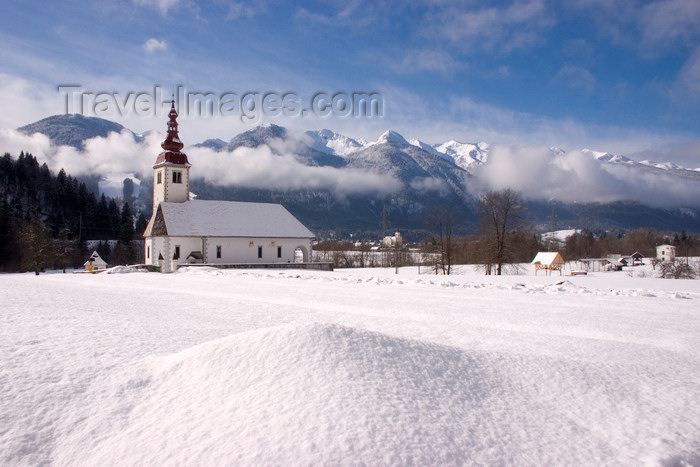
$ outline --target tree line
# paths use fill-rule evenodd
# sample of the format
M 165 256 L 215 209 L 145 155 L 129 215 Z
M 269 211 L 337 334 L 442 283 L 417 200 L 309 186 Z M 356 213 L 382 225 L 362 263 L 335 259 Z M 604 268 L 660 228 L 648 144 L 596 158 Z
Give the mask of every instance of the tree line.
M 46 164 L 40 164 L 32 154 L 22 152 L 16 159 L 6 152 L 0 160 L 0 271 L 39 271 L 45 268 L 65 268 L 81 266 L 89 254 L 87 240 L 101 240 L 97 251 L 110 264 L 127 264 L 140 261 L 141 249 L 134 241 L 145 228 L 147 222 L 142 213 L 135 217 L 128 202 L 96 194 L 88 189 L 86 184 L 68 174 L 62 169 L 55 176 Z M 113 249 L 107 240 L 118 240 Z
M 668 244 L 676 246 L 677 258 L 683 258 L 700 256 L 700 234 L 664 232 L 642 228 L 633 231 L 599 232 L 578 230 L 564 240 L 533 230 L 528 222 L 526 208 L 520 193 L 511 189 L 486 192 L 477 202 L 478 226 L 474 233 L 467 235 L 461 234 L 464 224 L 459 213 L 450 206 L 446 205 L 435 208 L 424 218 L 425 237 L 423 242 L 403 243 L 396 249 L 379 248 L 376 242 L 352 242 L 348 240 L 324 240 L 314 246 L 315 258 L 321 261 L 332 261 L 336 268 L 363 267 L 427 266 L 437 274 L 452 274 L 455 265 L 473 265 L 481 268 L 486 275 L 516 272 L 522 263 L 530 263 L 539 251 L 558 251 L 566 261 L 588 258 L 604 258 L 615 255 L 629 255 L 638 252 L 647 258 L 655 258 L 657 245 Z M 657 269 L 662 277 L 674 277 L 684 269 L 679 260 L 676 264 L 659 264 Z
M 456 234 L 460 229 L 460 220 L 449 206 L 434 210 L 426 218 L 427 245 L 436 255 L 435 271 L 449 274 L 455 264 L 472 264 L 481 266 L 485 273 L 500 275 L 508 268 L 517 268 L 518 264 L 530 262 L 539 251 L 558 251 L 567 260 L 575 260 L 583 258 L 603 258 L 613 255 L 629 255 L 638 252 L 648 258 L 656 257 L 656 245 L 669 244 L 676 246 L 677 258 L 700 256 L 700 234 L 659 232 L 652 229 L 638 229 L 633 231 L 605 232 L 580 231 L 568 237 L 563 241 L 534 232 L 528 225 L 525 204 L 520 193 L 511 189 L 488 191 L 478 202 L 478 228 L 474 234 L 460 237 Z

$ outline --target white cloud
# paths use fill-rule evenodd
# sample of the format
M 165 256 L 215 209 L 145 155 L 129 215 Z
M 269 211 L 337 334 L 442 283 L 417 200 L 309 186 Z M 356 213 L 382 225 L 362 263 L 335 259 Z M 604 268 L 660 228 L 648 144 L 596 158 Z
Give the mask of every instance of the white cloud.
M 449 8 L 441 9 L 429 22 L 426 35 L 443 37 L 467 50 L 475 47 L 491 51 L 504 52 L 530 47 L 539 40 L 539 30 L 551 24 L 550 14 L 543 0 L 528 0 L 524 1 L 516 1 L 504 7 L 490 6 L 465 11 L 463 8 Z
M 300 162 L 290 153 L 283 154 L 275 153 L 267 144 L 254 148 L 240 147 L 232 152 L 216 152 L 208 148 L 188 148 L 188 156 L 195 169 L 192 173 L 193 177 L 201 177 L 212 183 L 220 185 L 230 185 L 249 188 L 288 190 L 329 190 L 339 196 L 358 194 L 371 194 L 386 195 L 401 190 L 402 183 L 389 174 L 381 174 L 368 170 L 312 166 L 308 166 Z M 275 149 L 278 150 L 282 147 L 278 144 Z
M 168 11 L 179 4 L 181 0 L 133 0 L 134 3 L 140 6 L 157 10 L 166 15 Z
M 661 0 L 646 5 L 641 12 L 639 22 L 643 38 L 643 46 L 668 46 L 679 43 L 684 44 L 691 44 L 700 37 L 700 3 L 696 0 Z
M 393 68 L 397 71 L 405 73 L 413 73 L 426 71 L 431 72 L 437 72 L 448 76 L 465 67 L 465 64 L 456 60 L 448 53 L 442 50 L 426 49 L 408 51 L 402 60 L 393 63 Z
M 49 86 L 29 81 L 23 78 L 3 73 L 0 73 L 0 100 L 3 110 L 0 114 L 0 128 L 14 128 L 42 119 L 53 113 L 63 112 L 63 103 L 55 86 Z
M 568 65 L 561 68 L 554 77 L 554 82 L 561 82 L 573 89 L 584 92 L 586 94 L 591 94 L 595 88 L 596 80 L 592 73 L 585 68 L 577 66 L 572 66 Z
M 165 40 L 159 40 L 154 38 L 150 38 L 143 44 L 143 48 L 148 52 L 153 52 L 159 50 L 167 50 L 167 44 Z
M 228 11 L 226 19 L 231 20 L 242 18 L 250 18 L 258 14 L 266 11 L 266 1 L 259 1 L 255 2 L 247 1 L 243 2 L 239 1 L 234 1 L 228 4 Z
M 249 188 L 289 190 L 328 190 L 340 197 L 356 194 L 368 194 L 387 195 L 402 189 L 402 183 L 389 174 L 381 174 L 369 170 L 308 166 L 298 161 L 292 153 L 276 153 L 286 148 L 281 141 L 275 145 L 275 151 L 265 145 L 253 149 L 242 147 L 232 152 L 216 152 L 208 148 L 187 147 L 185 151 L 194 167 L 191 175 L 219 185 L 232 185 Z M 98 137 L 87 140 L 82 151 L 70 146 L 55 146 L 42 134 L 26 135 L 15 130 L 1 129 L 0 134 L 0 148 L 16 157 L 22 151 L 31 153 L 42 163 L 46 162 L 52 171 L 57 172 L 62 168 L 73 176 L 132 172 L 147 176 L 151 173 L 153 161 L 161 151 L 160 144 L 165 136 L 155 132 L 147 132 L 143 142 L 136 142 L 127 130 L 120 133 L 110 133 L 106 138 Z
M 700 47 L 697 47 L 693 53 L 684 64 L 677 77 L 674 91 L 682 96 L 682 97 L 690 95 L 696 100 L 700 100 Z

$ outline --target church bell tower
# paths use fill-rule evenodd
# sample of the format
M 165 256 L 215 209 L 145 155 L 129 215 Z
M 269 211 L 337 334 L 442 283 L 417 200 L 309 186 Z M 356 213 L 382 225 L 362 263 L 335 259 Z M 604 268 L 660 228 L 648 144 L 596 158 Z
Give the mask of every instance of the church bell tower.
M 178 131 L 177 114 L 173 100 L 169 115 L 167 138 L 161 145 L 164 151 L 159 154 L 153 167 L 154 171 L 153 190 L 153 216 L 156 212 L 160 202 L 184 202 L 189 201 L 189 173 L 191 165 L 188 161 L 186 154 L 181 151 L 184 145 L 179 138 Z

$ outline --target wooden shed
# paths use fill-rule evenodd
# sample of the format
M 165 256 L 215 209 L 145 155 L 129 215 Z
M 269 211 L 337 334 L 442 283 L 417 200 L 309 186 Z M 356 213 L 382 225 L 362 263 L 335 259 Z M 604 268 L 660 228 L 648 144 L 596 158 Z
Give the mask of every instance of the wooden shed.
M 563 267 L 565 262 L 561 255 L 557 252 L 538 252 L 531 264 L 535 265 L 535 275 L 540 270 L 544 270 L 547 275 L 551 275 L 551 271 L 559 271 L 561 276 Z

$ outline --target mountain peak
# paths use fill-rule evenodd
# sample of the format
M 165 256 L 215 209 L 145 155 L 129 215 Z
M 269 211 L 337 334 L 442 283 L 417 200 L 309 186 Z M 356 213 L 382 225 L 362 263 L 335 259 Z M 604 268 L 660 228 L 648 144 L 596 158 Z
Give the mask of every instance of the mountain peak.
M 377 144 L 389 144 L 402 147 L 406 146 L 410 146 L 410 144 L 403 136 L 396 132 L 392 130 L 387 130 L 380 136 L 376 143 Z
M 255 148 L 268 143 L 273 139 L 282 139 L 286 138 L 287 134 L 286 128 L 270 123 L 266 123 L 244 132 L 236 136 L 230 141 L 226 147 L 226 151 L 232 151 L 237 148 L 242 146 L 251 148 Z
M 345 156 L 353 152 L 363 149 L 366 145 L 365 140 L 357 140 L 334 132 L 328 129 L 324 129 L 316 131 L 305 131 L 306 138 L 310 138 L 310 146 L 314 149 L 327 154 Z
M 66 145 L 81 149 L 85 140 L 96 137 L 106 137 L 112 132 L 120 133 L 125 128 L 121 125 L 112 121 L 95 117 L 87 117 L 80 114 L 63 114 L 59 115 L 54 115 L 16 129 L 20 132 L 29 135 L 36 133 L 40 133 L 48 136 L 52 143 L 56 145 Z M 134 139 L 138 139 L 135 134 Z

